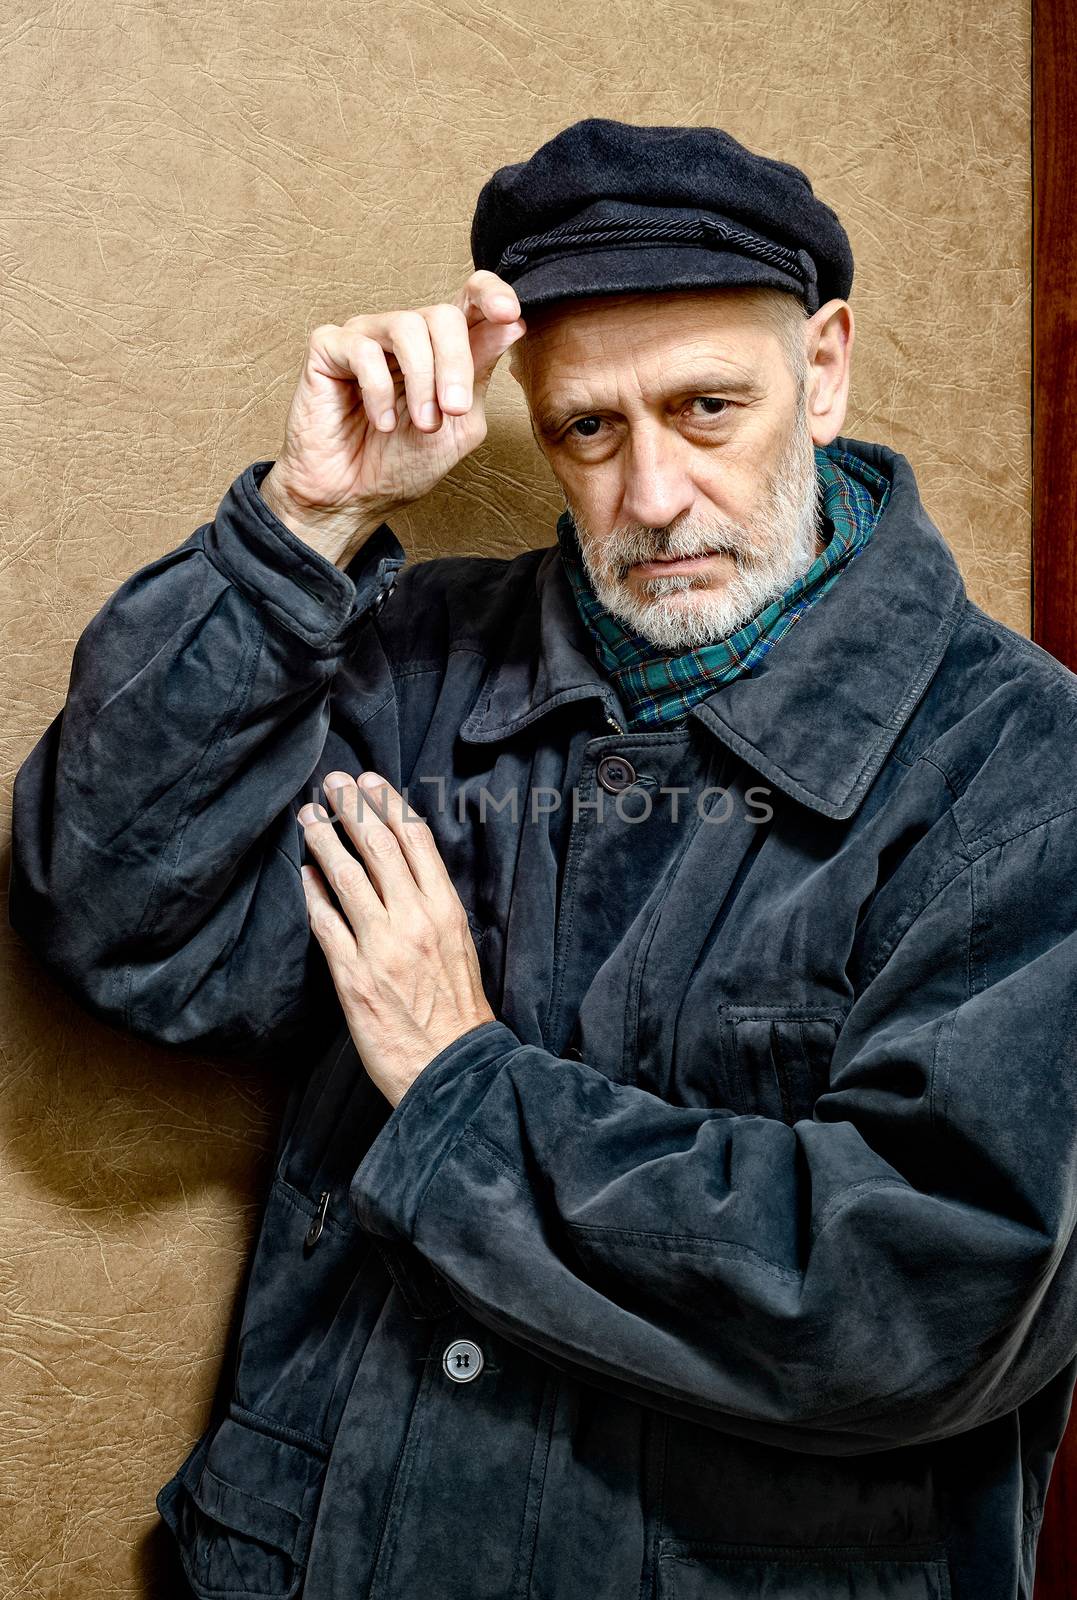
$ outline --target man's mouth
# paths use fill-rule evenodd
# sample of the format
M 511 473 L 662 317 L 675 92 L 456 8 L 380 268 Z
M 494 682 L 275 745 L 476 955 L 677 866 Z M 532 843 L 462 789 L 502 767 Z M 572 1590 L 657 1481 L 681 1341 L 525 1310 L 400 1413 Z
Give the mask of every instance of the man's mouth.
M 702 568 L 722 552 L 709 551 L 700 555 L 682 558 L 660 559 L 636 563 L 630 568 L 645 576 L 656 576 L 689 571 Z

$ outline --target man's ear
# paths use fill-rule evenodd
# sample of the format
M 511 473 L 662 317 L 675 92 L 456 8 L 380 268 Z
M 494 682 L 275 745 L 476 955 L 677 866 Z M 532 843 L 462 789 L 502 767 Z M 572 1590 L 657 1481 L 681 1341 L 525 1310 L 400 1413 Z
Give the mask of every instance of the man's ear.
M 814 445 L 824 447 L 840 434 L 845 421 L 851 376 L 851 357 L 855 335 L 853 312 L 846 301 L 835 298 L 819 308 L 808 324 L 809 336 L 808 343 L 809 369 L 807 414 Z

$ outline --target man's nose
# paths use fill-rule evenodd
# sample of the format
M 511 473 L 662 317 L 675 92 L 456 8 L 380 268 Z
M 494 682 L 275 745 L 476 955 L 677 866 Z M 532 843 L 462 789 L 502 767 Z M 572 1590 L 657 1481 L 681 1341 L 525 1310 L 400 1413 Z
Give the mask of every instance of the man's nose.
M 624 478 L 620 520 L 658 529 L 664 528 L 692 508 L 696 494 L 684 457 L 684 441 L 670 436 L 667 430 L 653 425 L 633 430 L 624 456 Z

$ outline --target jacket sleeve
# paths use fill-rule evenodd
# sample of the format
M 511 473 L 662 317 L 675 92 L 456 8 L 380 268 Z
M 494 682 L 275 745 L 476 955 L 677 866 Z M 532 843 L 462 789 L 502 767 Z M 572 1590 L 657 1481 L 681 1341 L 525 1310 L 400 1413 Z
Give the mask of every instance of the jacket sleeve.
M 13 858 L 8 900 L 9 921 L 70 992 L 100 1018 L 153 1041 L 258 1057 L 305 1026 L 315 1031 L 336 1014 L 331 982 L 310 934 L 300 873 L 302 832 L 295 815 L 306 799 L 321 797 L 311 782 L 326 743 L 332 686 L 347 652 L 355 692 L 377 710 L 392 696 L 391 675 L 369 615 L 406 557 L 387 524 L 371 532 L 344 572 L 299 539 L 275 517 L 257 491 L 272 461 L 251 465 L 229 487 L 212 522 L 126 580 L 85 628 L 75 648 L 66 703 L 17 772 L 13 800 Z
M 877 952 L 837 1040 L 828 1090 L 799 1122 L 674 1104 L 525 1043 L 500 1019 L 473 1028 L 434 1057 L 394 1109 L 354 1176 L 351 1196 L 360 1220 L 375 1233 L 412 1241 L 480 1322 L 586 1380 L 672 1414 L 792 1449 L 836 1455 L 871 1452 L 955 1435 L 1011 1410 L 1051 1380 L 1077 1353 L 1077 1258 L 1072 1240 L 1077 1189 L 1077 811 L 1069 811 L 949 867 Z

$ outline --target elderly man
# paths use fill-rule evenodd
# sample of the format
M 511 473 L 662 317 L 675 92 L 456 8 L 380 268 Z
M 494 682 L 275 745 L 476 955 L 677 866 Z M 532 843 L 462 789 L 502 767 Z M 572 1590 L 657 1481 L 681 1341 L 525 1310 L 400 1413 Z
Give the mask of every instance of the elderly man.
M 1043 1497 L 1072 1396 L 1077 1354 L 1076 681 L 1056 661 L 973 605 L 904 456 L 843 437 L 853 336 L 849 240 L 802 173 L 709 128 L 641 127 L 588 118 L 485 184 L 471 230 L 475 269 L 455 301 L 319 327 L 311 336 L 280 455 L 240 474 L 209 524 L 125 582 L 79 639 L 66 706 L 17 775 L 11 920 L 96 1014 L 162 1044 L 288 1061 L 294 1079 L 235 1349 L 211 1424 L 158 1499 L 194 1595 L 413 1600 L 1012 1600 L 1030 1595 Z M 385 518 L 426 492 L 483 439 L 489 377 L 506 350 L 564 503 L 555 545 L 509 558 L 452 556 L 410 565 Z

